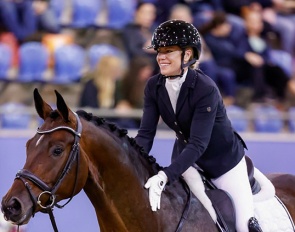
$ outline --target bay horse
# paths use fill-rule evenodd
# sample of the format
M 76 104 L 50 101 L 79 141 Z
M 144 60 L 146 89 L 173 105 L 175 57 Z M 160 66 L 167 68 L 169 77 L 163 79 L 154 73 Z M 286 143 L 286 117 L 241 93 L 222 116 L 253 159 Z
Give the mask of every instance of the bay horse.
M 27 141 L 26 148 L 27 157 L 24 166 L 17 174 L 12 186 L 3 198 L 1 209 L 4 214 L 5 219 L 16 225 L 27 224 L 33 215 L 38 212 L 49 213 L 55 232 L 57 230 L 52 211 L 54 205 L 61 208 L 65 205 L 58 205 L 59 201 L 67 199 L 66 204 L 83 189 L 94 207 L 101 232 L 144 232 L 203 231 L 218 231 L 214 222 L 201 203 L 194 197 L 188 199 L 188 193 L 180 181 L 166 187 L 161 200 L 161 209 L 154 213 L 150 208 L 148 192 L 144 187 L 144 183 L 161 169 L 155 158 L 145 153 L 133 138 L 129 137 L 126 130 L 118 128 L 115 124 L 110 123 L 103 119 L 82 111 L 73 112 L 67 105 L 61 95 L 56 91 L 57 109 L 53 110 L 50 105 L 43 100 L 36 88 L 34 94 L 35 107 L 38 114 L 44 121 L 33 137 Z
M 44 212 L 49 213 L 55 232 L 57 228 L 51 209 L 55 206 L 61 208 L 71 201 L 71 199 L 83 189 L 94 207 L 101 232 L 171 232 L 175 231 L 194 232 L 216 232 L 218 229 L 208 213 L 196 197 L 188 198 L 189 193 L 185 188 L 182 182 L 178 181 L 166 187 L 162 194 L 161 203 L 161 209 L 152 213 L 148 198 L 148 192 L 143 186 L 147 179 L 158 172 L 161 168 L 153 157 L 145 153 L 141 147 L 137 145 L 134 139 L 128 136 L 127 131 L 119 128 L 115 125 L 84 111 L 73 112 L 67 105 L 61 95 L 56 90 L 57 104 L 57 109 L 53 110 L 42 98 L 36 88 L 34 94 L 35 109 L 44 122 L 33 137 L 27 141 L 26 148 L 27 157 L 23 168 L 17 174 L 12 186 L 3 198 L 1 208 L 6 219 L 17 225 L 27 224 L 33 215 L 38 212 Z M 272 174 L 268 175 L 276 189 L 276 194 L 286 206 L 293 220 L 295 219 L 295 176 L 288 174 Z M 57 203 L 64 199 L 68 200 L 63 206 Z

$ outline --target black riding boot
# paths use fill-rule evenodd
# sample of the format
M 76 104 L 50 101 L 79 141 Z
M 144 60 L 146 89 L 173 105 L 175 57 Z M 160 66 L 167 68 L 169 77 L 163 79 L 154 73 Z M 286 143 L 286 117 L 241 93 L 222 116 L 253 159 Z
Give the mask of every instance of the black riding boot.
M 251 217 L 248 222 L 248 224 L 249 232 L 263 232 L 259 224 L 257 219 L 255 217 Z

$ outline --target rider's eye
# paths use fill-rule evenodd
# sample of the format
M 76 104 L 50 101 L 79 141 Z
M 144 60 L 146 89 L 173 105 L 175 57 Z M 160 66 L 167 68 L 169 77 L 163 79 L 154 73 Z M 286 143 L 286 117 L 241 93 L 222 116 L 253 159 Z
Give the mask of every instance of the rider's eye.
M 57 156 L 62 155 L 60 154 L 64 151 L 63 150 L 62 148 L 55 148 L 53 152 L 54 157 L 55 156 Z

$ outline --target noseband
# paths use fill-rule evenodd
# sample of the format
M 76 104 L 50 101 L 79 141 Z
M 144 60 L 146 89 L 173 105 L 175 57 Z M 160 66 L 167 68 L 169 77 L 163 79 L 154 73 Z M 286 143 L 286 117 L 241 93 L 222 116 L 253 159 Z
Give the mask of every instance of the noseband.
M 81 121 L 76 113 L 74 113 L 77 121 L 77 129 L 75 130 L 69 127 L 65 126 L 61 126 L 48 130 L 40 131 L 38 128 L 37 133 L 40 134 L 48 134 L 54 132 L 58 130 L 66 130 L 73 134 L 75 139 L 67 161 L 61 173 L 53 187 L 49 187 L 46 183 L 39 178 L 28 170 L 24 169 L 19 170 L 16 175 L 16 179 L 20 179 L 24 184 L 28 192 L 33 203 L 33 211 L 32 209 L 33 217 L 36 208 L 38 204 L 45 212 L 49 214 L 55 232 L 58 232 L 52 211 L 54 206 L 59 207 L 57 208 L 62 208 L 66 205 L 73 199 L 74 193 L 76 189 L 78 172 L 79 168 L 79 141 L 81 137 L 82 127 Z M 75 160 L 77 164 L 75 182 L 73 190 L 71 196 L 65 204 L 61 205 L 57 204 L 56 200 L 56 196 L 55 194 L 62 182 L 66 175 L 70 170 Z M 27 180 L 31 181 L 40 188 L 43 192 L 40 193 L 38 197 L 34 196 L 31 190 L 32 189 Z M 41 199 L 42 195 L 49 195 L 49 203 L 46 205 L 42 204 Z

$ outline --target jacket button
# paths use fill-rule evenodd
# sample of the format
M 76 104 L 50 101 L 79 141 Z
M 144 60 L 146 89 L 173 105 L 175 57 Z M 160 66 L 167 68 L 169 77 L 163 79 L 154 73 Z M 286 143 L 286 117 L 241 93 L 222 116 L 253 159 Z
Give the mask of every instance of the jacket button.
M 185 143 L 187 143 L 187 140 L 184 140 Z
M 174 124 L 177 125 L 177 122 L 175 120 Z
M 179 131 L 180 134 L 183 134 L 182 131 Z

